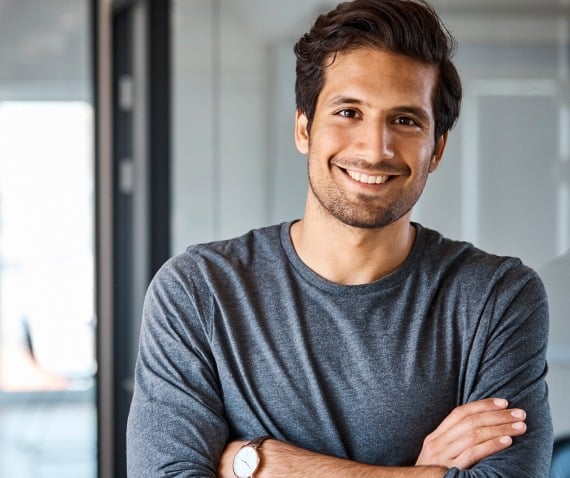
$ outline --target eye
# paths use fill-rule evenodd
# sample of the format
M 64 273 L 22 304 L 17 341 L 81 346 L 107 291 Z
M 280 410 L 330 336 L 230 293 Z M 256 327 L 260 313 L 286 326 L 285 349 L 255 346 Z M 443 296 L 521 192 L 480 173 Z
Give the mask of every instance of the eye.
M 358 116 L 358 112 L 353 109 L 348 108 L 340 110 L 336 114 L 339 116 L 346 118 L 357 118 Z
M 410 126 L 419 126 L 419 125 L 416 121 L 409 117 L 398 117 L 395 119 L 395 123 L 399 125 Z

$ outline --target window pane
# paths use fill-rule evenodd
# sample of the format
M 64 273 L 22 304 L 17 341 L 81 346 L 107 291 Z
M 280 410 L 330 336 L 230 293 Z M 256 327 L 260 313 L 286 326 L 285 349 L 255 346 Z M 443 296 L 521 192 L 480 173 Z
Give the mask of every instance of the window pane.
M 88 3 L 71 0 L 45 3 L 41 0 L 10 0 L 0 5 L 0 123 L 0 476 L 37 477 L 96 477 L 95 347 L 93 209 L 93 115 L 88 68 Z

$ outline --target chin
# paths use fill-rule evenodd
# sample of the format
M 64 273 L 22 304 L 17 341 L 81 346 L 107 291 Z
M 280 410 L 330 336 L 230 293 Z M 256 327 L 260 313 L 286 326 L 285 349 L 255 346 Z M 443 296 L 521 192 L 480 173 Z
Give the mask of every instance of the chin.
M 356 215 L 338 214 L 333 214 L 336 219 L 346 225 L 352 227 L 362 229 L 379 229 L 390 225 L 398 220 L 401 216 L 384 215 L 373 217 L 357 217 Z

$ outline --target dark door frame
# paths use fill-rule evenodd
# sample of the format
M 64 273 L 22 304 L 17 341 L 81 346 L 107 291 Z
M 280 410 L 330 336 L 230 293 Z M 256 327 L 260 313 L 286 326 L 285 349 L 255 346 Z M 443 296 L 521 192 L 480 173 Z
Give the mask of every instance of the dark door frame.
M 91 0 L 93 23 L 93 75 L 95 88 L 96 140 L 96 212 L 97 296 L 98 406 L 99 478 L 126 477 L 125 430 L 131 397 L 142 305 L 145 290 L 153 275 L 170 253 L 170 0 Z

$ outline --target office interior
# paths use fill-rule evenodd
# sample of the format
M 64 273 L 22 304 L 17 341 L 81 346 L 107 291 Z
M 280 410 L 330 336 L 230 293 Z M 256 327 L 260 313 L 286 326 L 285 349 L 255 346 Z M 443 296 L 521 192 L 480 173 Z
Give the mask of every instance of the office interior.
M 0 476 L 44 478 L 125 477 L 124 431 L 132 389 L 142 302 L 149 280 L 164 261 L 193 243 L 233 237 L 253 228 L 302 217 L 307 184 L 305 158 L 297 152 L 293 141 L 294 99 L 294 43 L 318 14 L 338 3 L 334 0 L 0 0 Z M 456 60 L 465 88 L 461 119 L 452 132 L 442 166 L 431 176 L 413 219 L 456 239 L 467 240 L 495 254 L 516 255 L 542 275 L 550 298 L 551 316 L 548 383 L 556 438 L 570 435 L 570 252 L 570 2 L 566 0 L 432 0 L 435 7 L 459 42 Z

